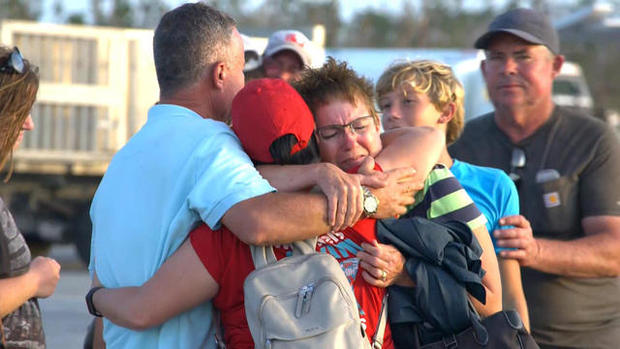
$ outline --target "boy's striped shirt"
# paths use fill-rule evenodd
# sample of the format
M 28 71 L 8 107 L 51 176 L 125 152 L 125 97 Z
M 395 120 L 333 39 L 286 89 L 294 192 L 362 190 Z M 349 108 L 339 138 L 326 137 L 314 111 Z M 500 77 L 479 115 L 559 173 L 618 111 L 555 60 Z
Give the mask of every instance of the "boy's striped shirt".
M 440 223 L 450 221 L 460 221 L 465 223 L 473 230 L 486 224 L 486 219 L 476 206 L 465 190 L 447 167 L 443 165 L 436 165 L 425 180 L 424 189 L 415 194 L 415 202 L 405 215 L 404 217 L 416 216 L 421 217 L 425 217 L 430 220 Z

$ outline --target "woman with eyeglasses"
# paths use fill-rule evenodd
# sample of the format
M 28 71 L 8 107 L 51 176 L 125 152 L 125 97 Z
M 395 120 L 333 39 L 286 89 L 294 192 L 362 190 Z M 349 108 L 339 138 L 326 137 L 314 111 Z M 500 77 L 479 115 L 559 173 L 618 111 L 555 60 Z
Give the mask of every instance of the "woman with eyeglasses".
M 202 226 L 190 232 L 190 240 L 181 247 L 144 286 L 117 289 L 95 288 L 86 296 L 93 312 L 119 325 L 140 330 L 158 325 L 167 319 L 214 296 L 214 306 L 220 310 L 226 344 L 234 348 L 253 347 L 247 328 L 237 315 L 243 308 L 238 297 L 241 282 L 247 274 L 238 269 L 244 268 L 243 258 L 238 258 L 232 249 L 223 246 L 224 241 Z M 399 130 L 380 136 L 376 116 L 372 107 L 372 85 L 345 65 L 331 60 L 321 68 L 309 70 L 295 86 L 314 112 L 318 136 L 311 139 L 319 144 L 321 159 L 345 170 L 355 172 L 359 166 L 373 166 L 367 158 L 371 155 L 385 172 L 408 165 L 416 168 L 418 177 L 424 179 L 437 160 L 444 143 L 442 133 L 429 128 L 407 129 Z M 359 254 L 365 245 L 376 246 L 375 219 L 362 219 L 352 227 L 319 236 L 316 249 L 334 256 L 348 276 L 354 291 L 368 338 L 372 340 L 379 331 L 385 287 L 396 282 L 408 282 L 385 266 L 371 267 L 360 262 Z M 264 82 L 258 80 L 250 83 L 234 98 L 232 109 L 233 128 L 238 131 L 244 122 L 250 131 L 237 133 L 250 157 L 258 159 L 252 148 L 261 138 L 261 129 L 250 125 L 267 124 L 263 121 L 254 121 L 266 108 L 257 108 L 257 102 L 245 101 L 246 91 Z M 270 107 L 280 112 L 268 113 L 264 117 L 275 115 L 283 116 L 296 110 L 289 105 L 296 99 L 291 97 L 282 101 L 263 100 L 261 104 L 276 103 Z M 360 143 L 353 155 L 340 157 L 337 151 L 350 152 L 350 146 L 343 144 L 328 151 L 327 146 L 338 144 L 353 137 Z M 295 187 L 303 176 L 298 175 L 287 178 L 288 190 L 300 190 Z M 278 166 L 260 169 L 265 178 L 274 179 Z M 309 110 L 305 113 L 294 112 L 296 124 L 304 124 L 304 117 L 313 118 Z M 364 212 L 371 217 L 376 207 L 372 207 L 373 199 L 364 199 Z M 389 326 L 384 333 L 383 348 L 393 348 Z M 192 279 L 183 281 L 183 288 L 174 277 L 178 275 L 193 275 Z M 355 113 L 340 113 L 341 108 L 354 105 Z M 324 106 L 332 120 L 326 122 L 320 115 Z M 488 275 L 485 280 L 500 276 L 488 266 Z M 492 307 L 497 303 L 491 294 L 486 305 Z M 277 98 L 284 96 L 289 85 L 284 84 Z M 219 288 L 209 291 L 208 284 L 214 284 Z M 291 156 L 290 146 L 284 153 Z M 411 196 L 418 189 L 411 187 Z M 323 101 L 318 94 L 329 97 Z M 205 279 L 205 268 L 210 276 Z M 378 205 L 391 205 L 388 201 Z M 481 215 L 479 210 L 474 219 Z M 271 121 L 275 126 L 281 123 Z
M 104 317 L 115 324 L 137 330 L 142 330 L 158 325 L 181 312 L 211 299 L 215 308 L 219 311 L 224 341 L 228 348 L 255 348 L 245 316 L 244 307 L 243 281 L 254 268 L 249 247 L 225 228 L 214 231 L 202 224 L 189 233 L 189 239 L 170 257 L 150 280 L 140 287 L 93 288 L 86 297 L 91 313 Z M 327 164 L 310 164 L 318 160 L 313 116 L 299 94 L 287 83 L 280 79 L 258 79 L 248 83 L 238 93 L 232 103 L 231 114 L 233 128 L 248 155 L 258 164 L 262 164 L 261 173 L 274 182 L 280 191 L 306 190 L 315 184 L 308 175 Z M 331 254 L 340 264 L 350 281 L 360 309 L 360 318 L 369 340 L 383 339 L 383 349 L 393 348 L 388 327 L 383 333 L 380 321 L 385 290 L 366 283 L 358 271 L 357 253 L 361 243 L 375 240 L 374 219 L 361 219 L 352 227 L 318 236 L 317 250 Z M 408 149 L 426 149 L 428 155 L 417 159 L 413 165 L 420 171 L 432 168 L 443 145 L 441 134 L 430 129 L 402 130 L 396 133 L 391 145 L 385 147 L 387 154 L 395 144 Z M 275 256 L 281 258 L 291 253 L 291 245 L 274 246 Z M 295 167 L 295 174 L 283 178 L 281 166 L 272 165 L 304 165 Z M 377 155 L 377 161 L 388 163 L 393 154 Z M 360 131 L 361 124 L 355 123 L 350 126 Z M 177 278 L 184 275 L 192 275 L 181 282 Z M 320 170 L 319 176 L 326 172 Z
M 31 259 L 30 251 L 22 235 L 19 231 L 5 202 L 0 197 L 0 315 L 2 322 L 0 333 L 1 348 L 45 348 L 45 342 L 40 309 L 36 298 L 48 298 L 54 291 L 59 280 L 60 266 L 55 260 L 45 257 L 38 257 Z M 23 58 L 17 48 L 11 49 L 0 45 L 0 133 L 0 169 L 6 169 L 5 182 L 9 181 L 12 171 L 12 160 L 13 152 L 22 141 L 24 132 L 32 130 L 34 125 L 30 112 L 35 100 L 39 84 L 38 69 Z
M 344 170 L 349 171 L 359 165 L 368 156 L 375 158 L 384 171 L 403 165 L 403 159 L 412 159 L 425 155 L 429 150 L 415 150 L 405 147 L 392 147 L 388 150 L 384 146 L 394 131 L 381 134 L 379 118 L 374 108 L 374 94 L 372 85 L 344 63 L 331 58 L 319 69 L 307 70 L 293 86 L 298 90 L 312 111 L 316 124 L 316 131 L 321 159 L 334 164 Z M 501 292 L 498 262 L 494 253 L 491 239 L 485 226 L 486 220 L 446 166 L 436 166 L 433 170 L 417 168 L 420 179 L 424 180 L 425 189 L 417 192 L 415 205 L 405 217 L 418 216 L 442 222 L 454 220 L 466 223 L 472 231 L 483 249 L 480 259 L 486 274 L 481 280 L 486 292 L 486 304 L 471 297 L 473 305 L 481 315 L 486 316 L 501 310 Z M 382 287 L 386 287 L 395 283 L 409 286 L 403 266 L 402 256 L 392 246 L 374 243 L 361 245 L 365 249 L 358 254 L 364 277 L 370 284 Z M 391 157 L 387 154 L 397 152 L 401 155 Z

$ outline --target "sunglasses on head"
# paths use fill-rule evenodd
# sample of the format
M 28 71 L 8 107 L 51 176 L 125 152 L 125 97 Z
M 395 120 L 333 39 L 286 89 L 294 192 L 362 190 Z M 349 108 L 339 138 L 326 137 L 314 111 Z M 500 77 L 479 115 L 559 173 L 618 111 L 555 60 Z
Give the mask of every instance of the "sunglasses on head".
M 14 72 L 18 74 L 22 74 L 25 70 L 25 66 L 23 58 L 18 48 L 14 46 L 13 52 L 9 56 L 7 60 L 0 66 L 0 73 L 12 73 Z

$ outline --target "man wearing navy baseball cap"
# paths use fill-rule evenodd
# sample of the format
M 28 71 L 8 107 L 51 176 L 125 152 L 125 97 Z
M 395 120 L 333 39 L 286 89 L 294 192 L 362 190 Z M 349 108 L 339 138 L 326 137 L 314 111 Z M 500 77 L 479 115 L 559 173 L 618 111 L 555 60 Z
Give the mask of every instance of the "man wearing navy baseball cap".
M 521 215 L 504 217 L 499 222 L 505 228 L 493 232 L 500 247 L 510 248 L 499 253 L 499 257 L 517 259 L 523 268 L 523 285 L 530 313 L 532 333 L 542 348 L 617 348 L 620 338 L 620 151 L 616 136 L 607 125 L 590 116 L 554 105 L 552 98 L 553 81 L 560 71 L 565 58 L 560 53 L 558 35 L 545 15 L 532 9 L 513 9 L 495 18 L 485 33 L 476 40 L 475 47 L 484 50 L 486 58 L 480 65 L 495 111 L 468 122 L 460 139 L 449 148 L 455 158 L 476 164 L 500 168 L 510 174 L 519 190 Z
M 522 39 L 531 44 L 546 46 L 553 54 L 559 54 L 559 41 L 557 33 L 546 16 L 539 12 L 530 9 L 518 8 L 505 13 L 497 17 L 489 26 L 488 31 L 476 40 L 474 47 L 481 49 L 487 49 L 493 38 L 500 33 L 507 33 Z

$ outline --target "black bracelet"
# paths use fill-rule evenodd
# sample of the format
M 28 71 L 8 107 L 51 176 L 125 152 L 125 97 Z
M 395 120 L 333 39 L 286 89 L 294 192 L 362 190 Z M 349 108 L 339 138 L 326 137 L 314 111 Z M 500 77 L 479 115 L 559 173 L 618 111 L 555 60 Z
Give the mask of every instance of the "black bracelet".
M 99 312 L 96 309 L 93 302 L 93 296 L 95 292 L 103 288 L 105 288 L 101 286 L 97 286 L 90 289 L 85 298 L 86 303 L 89 313 L 94 316 L 99 317 L 103 317 L 103 315 Z

